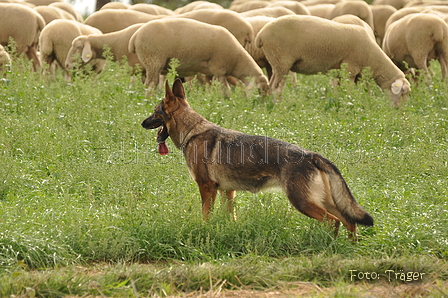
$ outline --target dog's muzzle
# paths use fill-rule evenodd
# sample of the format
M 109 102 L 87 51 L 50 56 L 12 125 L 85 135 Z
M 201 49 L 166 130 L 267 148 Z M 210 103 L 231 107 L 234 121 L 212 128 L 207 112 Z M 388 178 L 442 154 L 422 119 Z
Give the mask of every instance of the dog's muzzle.
M 141 123 L 142 127 L 149 130 L 150 129 L 154 129 L 159 127 L 163 125 L 163 121 L 162 121 L 158 119 L 152 119 L 152 117 L 149 117 L 146 119 Z
M 157 143 L 160 143 L 158 144 L 165 142 L 165 141 L 169 136 L 168 130 L 166 129 L 165 125 L 161 125 L 163 126 L 158 130 Z

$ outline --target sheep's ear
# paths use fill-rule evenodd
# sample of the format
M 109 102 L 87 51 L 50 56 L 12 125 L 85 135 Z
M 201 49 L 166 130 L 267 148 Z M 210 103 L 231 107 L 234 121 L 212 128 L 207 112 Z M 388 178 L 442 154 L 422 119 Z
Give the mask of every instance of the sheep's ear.
M 86 41 L 84 44 L 84 46 L 82 52 L 82 61 L 85 63 L 89 62 L 92 58 L 92 52 L 90 42 Z
M 177 97 L 184 99 L 186 98 L 184 89 L 182 83 L 182 81 L 178 78 L 174 81 L 172 91 L 173 89 L 173 94 Z
M 401 79 L 397 79 L 393 84 L 392 82 L 391 89 L 392 93 L 396 95 L 400 94 L 402 91 L 403 85 L 403 81 Z

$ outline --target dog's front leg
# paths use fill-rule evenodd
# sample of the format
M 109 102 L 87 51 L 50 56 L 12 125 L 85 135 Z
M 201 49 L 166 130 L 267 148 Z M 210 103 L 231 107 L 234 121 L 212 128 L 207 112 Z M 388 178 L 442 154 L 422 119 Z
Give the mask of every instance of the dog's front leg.
M 210 213 L 215 201 L 217 193 L 217 185 L 215 182 L 209 181 L 210 182 L 202 183 L 198 182 L 198 184 L 201 196 L 202 202 L 202 210 L 203 216 L 205 221 L 208 221 Z

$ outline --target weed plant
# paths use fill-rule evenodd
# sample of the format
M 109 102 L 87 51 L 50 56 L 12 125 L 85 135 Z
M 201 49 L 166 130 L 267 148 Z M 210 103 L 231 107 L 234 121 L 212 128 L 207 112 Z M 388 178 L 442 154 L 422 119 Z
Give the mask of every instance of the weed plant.
M 360 83 L 353 85 L 344 80 L 344 71 L 328 75 L 298 76 L 296 82 L 288 81 L 281 101 L 262 97 L 255 92 L 246 96 L 244 90 L 236 87 L 231 98 L 224 98 L 219 85 L 185 84 L 188 100 L 193 108 L 212 122 L 227 128 L 281 139 L 325 155 L 338 166 L 358 201 L 376 219 L 374 228 L 359 227 L 359 243 L 352 244 L 343 228 L 336 240 L 327 226 L 296 212 L 282 193 L 237 193 L 237 221 L 229 220 L 218 202 L 209 222 L 203 223 L 198 188 L 189 175 L 182 155 L 168 139 L 170 154 L 161 157 L 156 151 L 156 131 L 145 131 L 140 125 L 163 96 L 162 90 L 155 97 L 147 98 L 139 76 L 132 75 L 129 67 L 108 61 L 106 70 L 97 76 L 90 72 L 75 76 L 70 83 L 65 82 L 61 72 L 49 79 L 30 71 L 28 62 L 18 61 L 0 82 L 0 222 L 0 298 L 15 295 L 33 295 L 49 297 L 95 295 L 126 297 L 150 295 L 166 295 L 212 288 L 225 279 L 227 288 L 250 286 L 256 289 L 271 288 L 282 282 L 309 281 L 323 286 L 352 283 L 350 270 L 378 272 L 385 281 L 385 270 L 426 273 L 425 282 L 445 282 L 448 277 L 448 84 L 440 80 L 440 70 L 434 64 L 435 75 L 430 85 L 423 80 L 413 84 L 412 94 L 401 108 L 393 108 L 387 96 L 377 86 L 366 71 Z M 341 77 L 340 85 L 334 89 L 329 83 L 331 76 Z

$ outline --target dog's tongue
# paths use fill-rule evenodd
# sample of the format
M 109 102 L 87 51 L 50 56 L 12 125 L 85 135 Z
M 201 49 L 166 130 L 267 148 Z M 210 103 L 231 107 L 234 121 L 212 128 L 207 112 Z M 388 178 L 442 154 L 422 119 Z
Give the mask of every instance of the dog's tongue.
M 158 144 L 158 151 L 160 155 L 167 155 L 169 152 L 168 148 L 165 142 L 163 142 Z
M 158 151 L 160 155 L 167 155 L 169 151 L 165 141 L 158 143 Z M 161 134 L 164 128 L 163 127 L 159 129 L 157 133 L 159 135 Z

